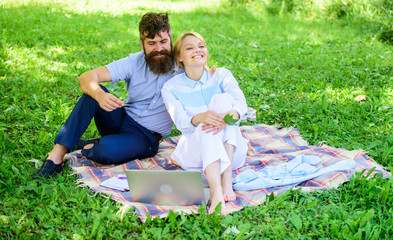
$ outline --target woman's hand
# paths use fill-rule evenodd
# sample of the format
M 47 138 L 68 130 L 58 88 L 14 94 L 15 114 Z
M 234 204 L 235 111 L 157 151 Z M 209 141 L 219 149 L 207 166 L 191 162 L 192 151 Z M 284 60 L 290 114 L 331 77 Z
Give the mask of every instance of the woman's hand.
M 233 119 L 239 119 L 240 117 L 239 113 L 235 110 L 230 110 L 230 111 L 220 114 L 222 117 L 223 118 L 228 114 L 232 116 Z
M 191 123 L 195 126 L 200 125 L 198 124 L 203 123 L 202 130 L 206 132 L 207 133 L 213 132 L 213 134 L 217 134 L 219 132 L 224 128 L 225 128 L 226 124 L 224 120 L 222 115 L 213 110 L 208 110 L 208 111 L 201 113 L 200 113 L 196 115 L 192 118 Z
M 220 117 L 224 123 L 220 125 L 218 125 L 204 124 L 201 129 L 207 133 L 213 132 L 213 136 L 214 135 L 218 133 L 227 126 L 227 122 L 226 124 L 224 120 L 223 120 L 226 115 L 228 114 L 232 116 L 234 120 L 235 119 L 239 119 L 240 117 L 239 113 L 237 111 L 233 110 L 227 112 L 219 114 L 220 116 Z
M 200 125 L 198 124 L 203 123 L 209 125 L 217 126 L 226 123 L 223 121 L 223 117 L 215 111 L 213 110 L 208 110 L 208 111 L 201 113 L 200 113 L 196 115 L 192 118 L 191 123 L 195 126 Z
M 207 125 L 207 124 L 202 125 L 202 131 L 205 131 L 207 133 L 211 133 L 212 131 L 214 136 L 215 135 L 217 134 L 228 125 L 224 122 L 224 124 L 220 126 Z
M 195 126 L 200 125 L 198 124 L 203 123 L 202 128 L 204 132 L 209 133 L 213 132 L 213 135 L 217 134 L 228 125 L 227 124 L 224 120 L 225 115 L 230 114 L 234 119 L 238 119 L 241 117 L 240 116 L 237 111 L 233 110 L 231 110 L 227 112 L 219 114 L 215 111 L 213 110 L 209 110 L 207 111 L 196 115 L 192 118 L 191 123 Z

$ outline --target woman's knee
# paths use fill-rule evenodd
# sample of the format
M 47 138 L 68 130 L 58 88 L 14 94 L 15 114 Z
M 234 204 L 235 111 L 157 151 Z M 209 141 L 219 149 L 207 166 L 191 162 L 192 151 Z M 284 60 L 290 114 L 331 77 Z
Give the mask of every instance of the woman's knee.
M 220 113 L 220 112 L 224 112 L 228 111 L 232 109 L 234 105 L 234 98 L 228 93 L 224 93 L 220 94 L 217 94 L 213 96 L 209 104 L 209 109 L 214 110 Z

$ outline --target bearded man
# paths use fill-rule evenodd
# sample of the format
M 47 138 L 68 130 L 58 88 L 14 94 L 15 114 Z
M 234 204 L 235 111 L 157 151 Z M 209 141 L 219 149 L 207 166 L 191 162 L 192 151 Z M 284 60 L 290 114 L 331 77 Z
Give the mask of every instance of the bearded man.
M 104 66 L 83 73 L 78 79 L 83 94 L 75 106 L 69 117 L 60 130 L 55 140 L 55 145 L 40 169 L 34 174 L 33 178 L 38 179 L 45 178 L 61 172 L 64 164 L 63 159 L 66 153 L 76 148 L 82 149 L 82 154 L 87 158 L 101 164 L 118 164 L 137 159 L 141 159 L 154 156 L 157 152 L 160 140 L 171 132 L 173 123 L 166 109 L 161 96 L 161 89 L 164 83 L 182 70 L 177 73 L 173 56 L 172 43 L 172 34 L 167 13 L 148 13 L 143 15 L 139 24 L 140 41 L 143 51 L 138 52 Z M 99 83 L 111 81 L 115 83 L 122 80 L 126 81 L 128 96 L 124 102 L 113 95 Z M 94 117 L 101 138 L 86 140 L 80 139 Z

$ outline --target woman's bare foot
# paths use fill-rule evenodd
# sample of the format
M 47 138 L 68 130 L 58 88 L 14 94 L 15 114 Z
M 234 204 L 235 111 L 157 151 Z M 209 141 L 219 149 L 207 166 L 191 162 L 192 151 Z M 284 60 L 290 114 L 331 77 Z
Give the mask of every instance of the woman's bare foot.
M 228 155 L 229 161 L 230 159 L 230 164 L 227 168 L 221 175 L 221 182 L 223 190 L 223 196 L 225 201 L 228 202 L 234 201 L 236 200 L 236 196 L 232 186 L 232 167 L 233 157 L 235 149 L 235 146 L 227 143 L 225 141 L 224 146 Z
M 232 172 L 226 171 L 222 174 L 222 176 L 221 181 L 222 179 L 223 197 L 226 202 L 228 202 L 235 201 L 236 199 L 237 198 L 232 186 Z
M 210 194 L 211 194 L 210 197 L 211 204 L 209 208 L 208 214 L 212 214 L 215 210 L 216 208 L 219 204 L 221 201 L 221 210 L 220 214 L 225 216 L 226 214 L 226 210 L 225 201 L 221 191 L 217 191 L 217 193 L 213 191 L 211 191 Z

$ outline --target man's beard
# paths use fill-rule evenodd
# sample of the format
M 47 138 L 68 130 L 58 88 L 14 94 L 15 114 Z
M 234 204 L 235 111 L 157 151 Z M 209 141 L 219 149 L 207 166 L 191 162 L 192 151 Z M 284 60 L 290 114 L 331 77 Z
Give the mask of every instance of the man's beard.
M 167 73 L 173 68 L 174 64 L 174 57 L 173 50 L 169 51 L 164 49 L 165 50 L 151 52 L 150 54 L 146 54 L 146 50 L 145 53 L 145 59 L 148 66 L 151 71 L 156 74 L 163 74 Z M 162 55 L 159 59 L 154 57 L 158 55 Z

